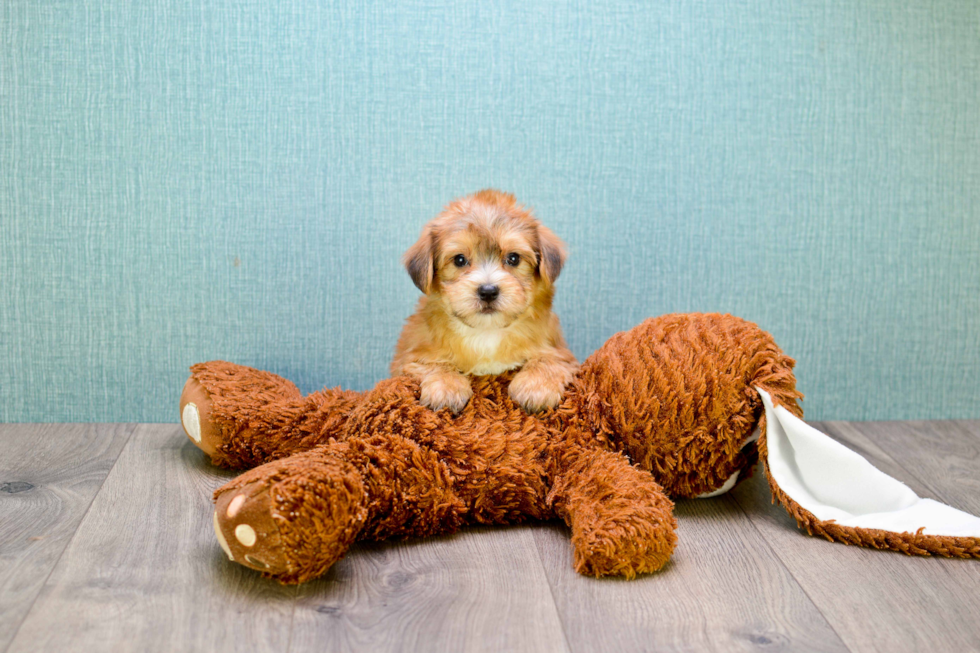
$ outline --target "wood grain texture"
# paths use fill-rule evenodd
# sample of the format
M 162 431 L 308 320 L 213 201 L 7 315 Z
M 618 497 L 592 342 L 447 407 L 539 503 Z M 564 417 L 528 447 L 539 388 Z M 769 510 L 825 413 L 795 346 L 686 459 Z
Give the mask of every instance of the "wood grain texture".
M 957 420 L 953 422 L 960 426 L 965 430 L 972 434 L 980 442 L 980 420 Z
M 801 648 L 816 651 L 843 651 L 847 649 L 730 497 L 723 496 L 715 499 L 680 501 L 676 506 L 679 542 L 671 561 L 661 572 L 629 581 L 618 579 L 594 579 L 578 575 L 573 569 L 569 533 L 563 524 L 556 523 L 536 529 L 535 536 L 572 651 L 762 651 Z
M 519 527 L 466 529 L 455 536 L 360 546 L 319 581 L 303 586 L 294 620 L 292 650 L 367 651 L 569 651 L 562 628 L 532 536 L 541 525 Z
M 911 557 L 896 553 L 852 547 L 804 536 L 787 513 L 770 504 L 769 490 L 760 482 L 738 486 L 732 496 L 745 510 L 754 525 L 850 649 L 856 653 L 866 651 L 974 650 L 980 640 L 980 616 L 975 599 L 980 582 L 980 566 L 977 561 Z M 935 422 L 910 426 L 899 423 L 818 423 L 813 425 L 867 458 L 878 468 L 902 481 L 922 496 L 928 496 L 977 513 L 976 497 L 970 502 L 967 484 L 955 479 L 964 474 L 980 477 L 980 464 L 966 434 L 949 423 Z M 908 472 L 914 468 L 928 483 Z
M 876 422 L 856 423 L 829 423 L 828 427 L 837 438 L 849 445 L 859 446 L 868 441 L 875 443 L 907 473 L 921 484 L 923 491 L 916 491 L 922 496 L 936 499 L 973 514 L 980 514 L 980 438 L 974 436 L 971 425 L 980 432 L 980 421 L 949 421 Z
M 136 425 L 61 424 L 52 425 L 10 424 L 0 426 L 0 521 L 0 652 L 7 647 L 68 543 Z
M 285 588 L 242 567 L 228 563 L 214 538 L 210 505 L 211 491 L 232 475 L 212 468 L 176 425 L 141 425 L 134 433 L 9 648 L 10 652 L 107 650 L 126 651 L 281 651 L 287 649 L 295 588 Z
M 358 545 L 322 579 L 299 587 L 283 587 L 226 560 L 215 541 L 211 524 L 210 493 L 235 473 L 217 470 L 173 425 L 11 425 L 0 427 L 0 510 L 0 651 L 9 642 L 9 651 L 380 650 L 632 651 L 636 650 L 759 651 L 780 650 L 853 651 L 974 650 L 980 640 L 980 611 L 976 603 L 980 566 L 976 561 L 917 558 L 830 543 L 801 534 L 787 514 L 771 504 L 767 487 L 757 475 L 722 498 L 677 504 L 680 542 L 672 560 L 662 572 L 630 581 L 587 578 L 574 573 L 568 531 L 561 523 L 465 530 L 452 537 Z M 951 422 L 831 423 L 815 424 L 921 494 L 980 514 L 980 422 Z

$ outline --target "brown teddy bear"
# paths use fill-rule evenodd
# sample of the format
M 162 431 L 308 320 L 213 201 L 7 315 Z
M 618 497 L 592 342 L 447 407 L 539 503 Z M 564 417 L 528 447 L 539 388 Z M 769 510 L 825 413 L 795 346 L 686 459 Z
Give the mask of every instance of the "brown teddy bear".
M 652 319 L 615 336 L 585 361 L 557 409 L 528 415 L 508 397 L 507 385 L 512 374 L 473 378 L 473 397 L 458 416 L 445 409 L 433 411 L 418 404 L 419 386 L 407 376 L 384 380 L 365 393 L 326 389 L 304 397 L 291 382 L 273 374 L 221 361 L 194 365 L 180 401 L 182 423 L 190 439 L 219 466 L 250 470 L 216 491 L 214 521 L 217 538 L 230 559 L 291 584 L 324 574 L 356 540 L 447 534 L 467 524 L 503 524 L 560 517 L 570 528 L 576 570 L 583 574 L 632 576 L 660 569 L 670 557 L 676 538 L 671 498 L 712 497 L 745 478 L 761 452 L 774 496 L 806 528 L 830 539 L 914 553 L 980 557 L 980 520 L 936 503 L 959 516 L 950 536 L 888 530 L 889 523 L 839 525 L 847 519 L 827 510 L 847 511 L 810 485 L 793 457 L 794 433 L 805 431 L 791 358 L 782 353 L 769 334 L 749 322 L 727 315 L 681 314 Z M 767 420 L 779 420 L 780 458 L 767 457 Z M 783 487 L 795 487 L 792 498 Z

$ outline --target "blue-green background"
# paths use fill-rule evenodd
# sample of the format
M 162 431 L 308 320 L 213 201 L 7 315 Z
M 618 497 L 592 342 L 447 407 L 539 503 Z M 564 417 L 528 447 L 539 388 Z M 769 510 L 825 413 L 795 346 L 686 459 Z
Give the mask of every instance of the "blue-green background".
M 726 311 L 758 322 L 795 358 L 808 418 L 845 419 L 980 418 L 980 2 L 930 0 L 622 2 L 337 3 L 294 0 L 60 0 L 4 0 L 0 5 L 0 421 L 177 421 L 177 398 L 190 363 L 218 357 L 275 371 L 296 380 L 304 391 L 339 384 L 363 390 L 385 375 L 393 343 L 418 294 L 398 262 L 425 222 L 453 197 L 490 185 L 513 191 L 570 244 L 571 257 L 560 280 L 557 307 L 573 350 L 583 358 L 612 334 L 653 315 L 679 311 Z

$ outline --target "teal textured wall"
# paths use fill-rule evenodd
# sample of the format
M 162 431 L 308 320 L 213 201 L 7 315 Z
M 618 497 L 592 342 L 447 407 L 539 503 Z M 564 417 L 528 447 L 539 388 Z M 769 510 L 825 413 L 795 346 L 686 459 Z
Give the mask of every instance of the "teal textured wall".
M 0 9 L 0 415 L 3 421 L 177 421 L 176 401 L 189 364 L 217 357 L 272 370 L 296 380 L 304 391 L 339 384 L 363 390 L 385 375 L 394 340 L 418 293 L 397 262 L 426 220 L 451 198 L 489 185 L 512 190 L 570 244 L 571 257 L 559 283 L 557 307 L 573 350 L 584 357 L 612 334 L 652 315 L 678 311 L 729 311 L 761 324 L 795 359 L 808 417 L 821 419 L 980 418 L 980 2 L 931 0 L 623 2 L 375 2 L 351 6 L 299 0 L 161 0 L 157 2 L 4 0 Z

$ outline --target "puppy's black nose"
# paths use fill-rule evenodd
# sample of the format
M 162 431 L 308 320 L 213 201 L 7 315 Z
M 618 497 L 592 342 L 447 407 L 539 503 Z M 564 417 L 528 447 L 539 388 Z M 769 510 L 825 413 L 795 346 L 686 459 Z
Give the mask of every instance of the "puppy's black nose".
M 486 302 L 493 302 L 499 295 L 500 291 L 498 286 L 490 284 L 484 284 L 479 287 L 477 293 L 480 299 Z

